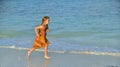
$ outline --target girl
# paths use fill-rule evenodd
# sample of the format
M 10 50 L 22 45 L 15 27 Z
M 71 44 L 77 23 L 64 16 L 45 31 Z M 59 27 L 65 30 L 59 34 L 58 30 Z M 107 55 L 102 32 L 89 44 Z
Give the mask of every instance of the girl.
M 42 22 L 40 26 L 35 27 L 36 39 L 34 43 L 34 46 L 29 50 L 27 55 L 29 55 L 27 57 L 29 58 L 32 52 L 36 49 L 38 49 L 44 47 L 44 58 L 49 59 L 50 57 L 48 55 L 48 47 L 50 43 L 46 37 L 47 33 L 45 32 L 50 32 L 49 28 L 48 27 L 49 21 L 50 23 L 50 18 L 48 16 L 44 16 L 42 19 Z

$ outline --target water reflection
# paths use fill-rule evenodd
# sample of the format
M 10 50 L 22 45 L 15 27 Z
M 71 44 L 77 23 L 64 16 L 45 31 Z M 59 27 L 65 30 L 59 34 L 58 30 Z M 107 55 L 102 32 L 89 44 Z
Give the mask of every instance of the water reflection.
M 44 67 L 48 67 L 49 65 L 49 60 L 45 60 L 44 63 Z
M 27 67 L 49 67 L 50 60 L 46 59 L 39 61 L 41 62 L 36 62 L 36 63 L 29 59 L 28 58 Z M 36 61 L 37 61 L 37 60 L 36 59 Z

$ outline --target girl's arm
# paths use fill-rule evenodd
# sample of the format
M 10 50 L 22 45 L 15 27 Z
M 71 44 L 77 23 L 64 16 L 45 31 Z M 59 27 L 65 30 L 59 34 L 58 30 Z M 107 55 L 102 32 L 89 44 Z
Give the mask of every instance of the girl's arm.
M 37 37 L 39 37 L 38 31 L 40 28 L 40 26 L 36 26 L 38 27 L 35 27 L 35 32 Z

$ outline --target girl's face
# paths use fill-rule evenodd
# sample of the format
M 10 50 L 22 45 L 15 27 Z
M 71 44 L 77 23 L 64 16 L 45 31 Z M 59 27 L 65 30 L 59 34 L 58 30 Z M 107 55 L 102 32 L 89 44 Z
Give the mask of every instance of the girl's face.
M 50 20 L 51 19 L 46 19 L 46 23 L 49 24 Z

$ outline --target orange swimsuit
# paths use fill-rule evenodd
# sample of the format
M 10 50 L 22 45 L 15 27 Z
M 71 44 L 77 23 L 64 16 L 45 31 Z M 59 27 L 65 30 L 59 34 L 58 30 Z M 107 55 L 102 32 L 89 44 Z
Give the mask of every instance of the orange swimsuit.
M 40 48 L 44 47 L 45 45 L 45 43 L 48 47 L 50 43 L 46 37 L 46 29 L 40 29 L 39 35 L 41 36 L 35 38 L 37 39 L 35 40 L 33 48 L 37 49 Z M 44 33 L 44 31 L 45 31 L 45 32 Z

